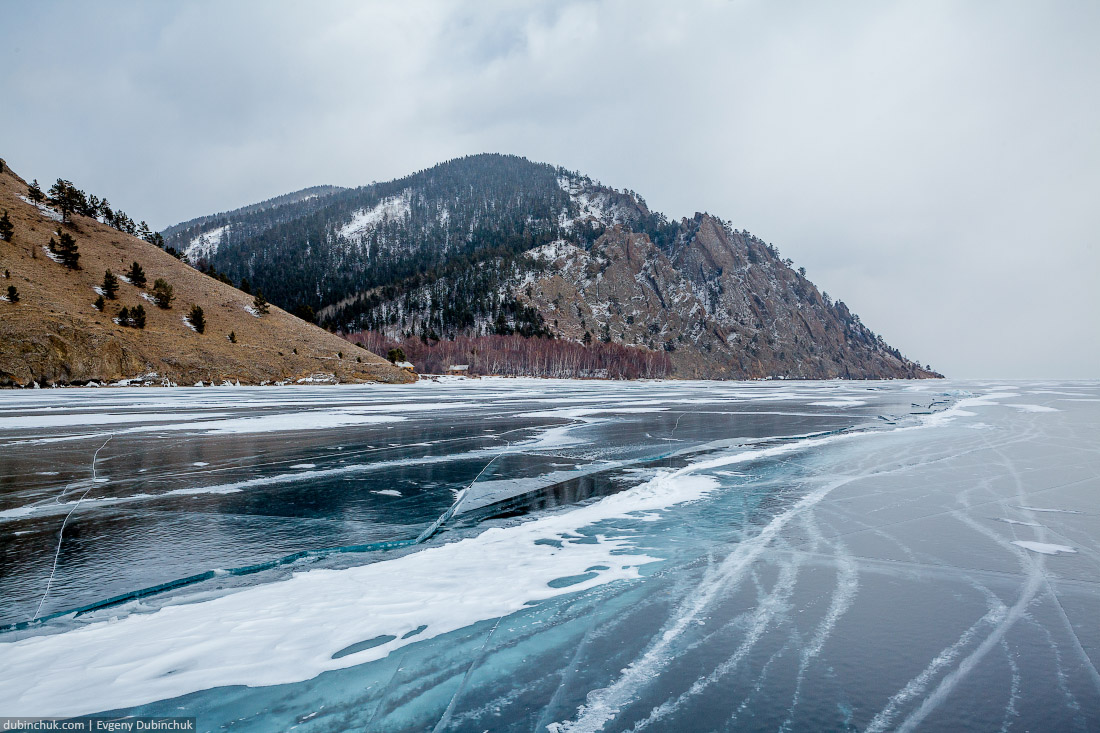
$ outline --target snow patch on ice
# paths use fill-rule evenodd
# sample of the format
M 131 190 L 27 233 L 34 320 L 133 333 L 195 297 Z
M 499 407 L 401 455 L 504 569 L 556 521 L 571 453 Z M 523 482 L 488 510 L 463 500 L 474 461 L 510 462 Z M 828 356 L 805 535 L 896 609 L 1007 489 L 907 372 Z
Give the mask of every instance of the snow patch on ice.
M 997 518 L 995 520 L 1014 525 L 1018 525 L 1035 527 L 1039 527 L 1044 526 L 1036 522 L 1024 521 L 1006 518 Z
M 1077 553 L 1076 549 L 1068 546 L 1030 541 L 1016 540 L 1011 543 L 1033 552 L 1049 555 L 1056 555 L 1060 553 Z
M 385 490 L 378 490 L 370 492 L 372 493 L 385 496 L 391 496 L 398 497 L 403 496 L 401 492 L 396 490 L 389 489 Z
M 124 423 L 160 423 L 171 421 L 220 418 L 231 414 L 223 412 L 193 412 L 191 413 L 162 413 L 158 414 L 140 413 L 134 414 L 96 413 L 35 415 L 11 417 L 0 417 L 0 431 L 18 431 L 31 429 L 58 428 L 79 426 L 112 425 Z M 156 425 L 149 429 L 161 429 L 163 425 Z
M 1021 404 L 1005 403 L 1005 407 L 1012 407 L 1022 412 L 1036 413 L 1055 412 L 1060 412 L 1058 409 L 1046 406 L 1034 404 Z
M 1016 508 L 1028 511 L 1041 512 L 1061 513 L 1078 514 L 1083 513 L 1076 510 L 1072 510 L 1049 508 L 1043 508 L 1028 506 L 1022 506 L 1022 505 Z

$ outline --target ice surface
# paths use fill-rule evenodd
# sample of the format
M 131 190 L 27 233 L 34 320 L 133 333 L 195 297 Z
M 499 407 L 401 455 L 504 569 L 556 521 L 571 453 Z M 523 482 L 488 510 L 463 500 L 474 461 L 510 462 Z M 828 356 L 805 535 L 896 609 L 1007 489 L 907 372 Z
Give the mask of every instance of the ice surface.
M 704 476 L 679 479 L 664 477 L 573 512 L 549 516 L 508 529 L 490 529 L 472 538 L 387 561 L 342 571 L 316 570 L 203 603 L 167 607 L 153 614 L 130 616 L 116 622 L 100 622 L 69 633 L 31 638 L 0 646 L 4 685 L 0 701 L 15 716 L 47 708 L 61 716 L 139 704 L 217 685 L 272 685 L 308 679 L 322 672 L 379 658 L 402 646 L 521 609 L 529 603 L 619 580 L 638 577 L 637 567 L 655 559 L 631 549 L 628 540 L 598 536 L 596 542 L 575 542 L 568 537 L 582 527 L 637 511 L 662 509 L 699 498 L 716 485 Z M 383 635 L 395 636 L 390 642 L 334 659 L 336 652 L 361 640 Z M 550 583 L 557 578 L 587 573 L 595 565 L 606 567 L 579 583 L 558 589 Z M 427 628 L 414 638 L 399 638 L 422 625 Z M 540 544 L 538 540 L 555 540 L 561 545 Z M 255 610 L 269 609 L 261 618 Z
M 12 551 L 1 558 L 0 587 L 12 609 L 39 601 L 61 520 L 87 486 L 94 488 L 71 518 L 50 600 L 72 606 L 140 585 L 80 596 L 138 568 L 170 568 L 145 584 L 183 577 L 182 569 L 230 568 L 302 549 L 414 536 L 462 497 L 479 511 L 472 517 L 459 511 L 422 547 L 294 565 L 295 571 L 106 610 L 0 635 L 0 707 L 15 714 L 62 713 L 198 714 L 202 728 L 282 731 L 308 720 L 319 729 L 723 730 L 747 727 L 771 730 L 1090 730 L 1100 725 L 1100 627 L 1100 546 L 1093 527 L 1100 487 L 1096 402 L 1068 402 L 1058 391 L 1100 396 L 1092 383 L 597 383 L 489 379 L 390 387 L 307 387 L 290 390 L 49 390 L 7 393 L 3 419 L 31 421 L 0 428 L 6 493 L 0 495 Z M 1018 409 L 1011 400 L 1025 394 L 1047 410 Z M 87 459 L 111 435 L 93 478 Z M 340 418 L 393 418 L 401 421 L 341 423 Z M 100 423 L 97 414 L 136 417 Z

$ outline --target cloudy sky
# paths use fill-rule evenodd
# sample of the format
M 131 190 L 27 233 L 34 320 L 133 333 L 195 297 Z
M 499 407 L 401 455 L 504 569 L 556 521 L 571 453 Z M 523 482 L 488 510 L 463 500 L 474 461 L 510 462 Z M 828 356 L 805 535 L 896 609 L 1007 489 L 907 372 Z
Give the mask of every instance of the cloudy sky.
M 956 377 L 1100 377 L 1100 3 L 1090 2 L 691 2 L 299 2 L 73 3 L 7 0 L 0 49 L 0 153 L 21 176 L 47 182 L 64 176 L 157 228 L 316 184 L 358 185 L 397 177 L 456 156 L 487 151 L 513 153 L 579 170 L 609 185 L 639 191 L 652 207 L 676 218 L 707 210 L 770 241 L 904 353 Z

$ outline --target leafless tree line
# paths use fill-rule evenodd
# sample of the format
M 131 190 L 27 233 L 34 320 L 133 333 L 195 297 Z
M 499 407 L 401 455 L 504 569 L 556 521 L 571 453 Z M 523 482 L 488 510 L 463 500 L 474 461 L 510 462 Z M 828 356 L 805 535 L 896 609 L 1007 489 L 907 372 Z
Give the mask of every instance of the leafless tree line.
M 518 335 L 458 336 L 454 340 L 424 341 L 418 338 L 406 338 L 399 341 L 372 330 L 346 335 L 347 339 L 377 354 L 386 355 L 391 349 L 400 348 L 419 374 L 444 374 L 450 366 L 466 364 L 471 375 L 528 376 L 555 378 L 595 378 L 618 379 L 664 378 L 672 371 L 668 354 L 620 344 L 598 342 L 588 346 L 569 341 L 543 338 L 525 338 Z

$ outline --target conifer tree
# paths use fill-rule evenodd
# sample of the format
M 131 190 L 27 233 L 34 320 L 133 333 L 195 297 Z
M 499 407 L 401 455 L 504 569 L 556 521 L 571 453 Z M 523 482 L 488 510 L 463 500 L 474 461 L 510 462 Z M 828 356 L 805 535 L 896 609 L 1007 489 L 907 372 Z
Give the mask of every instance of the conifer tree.
M 296 307 L 294 311 L 295 316 L 309 323 L 314 323 L 316 316 L 312 307 L 307 304 L 301 304 Z
M 262 292 L 263 291 L 257 291 L 253 301 L 253 310 L 259 315 L 266 315 L 269 311 L 269 305 Z
M 14 226 L 10 220 L 7 210 L 5 210 L 0 218 L 0 240 L 10 242 L 14 232 Z
M 14 303 L 19 302 L 20 297 L 17 288 L 13 285 L 9 285 L 7 289 L 7 297 L 9 302 Z
M 45 196 L 41 188 L 36 179 L 28 186 L 28 197 L 37 209 L 45 199 Z
M 99 295 L 95 301 L 93 302 L 93 306 L 99 311 L 103 311 L 105 306 L 105 300 L 103 296 Z
M 71 182 L 59 178 L 49 190 L 49 196 L 50 200 L 62 214 L 63 221 L 67 222 L 71 220 L 71 215 L 77 208 L 78 203 L 77 190 Z
M 252 294 L 250 284 L 248 278 L 242 278 L 239 288 L 241 291 L 247 294 Z
M 131 327 L 140 329 L 144 329 L 146 324 L 146 314 L 143 306 L 139 304 L 133 307 L 130 312 Z
M 118 284 L 118 278 L 112 273 L 110 269 L 107 269 L 101 287 L 104 296 L 108 299 L 113 300 L 117 298 Z
M 163 309 L 167 309 L 171 308 L 171 303 L 174 299 L 173 288 L 167 281 L 162 278 L 158 278 L 154 283 L 152 291 L 152 297 L 157 306 Z
M 146 276 L 142 268 L 138 262 L 134 261 L 126 273 L 126 277 L 131 283 L 137 287 L 142 288 L 146 287 L 147 281 Z
M 80 256 L 77 245 L 74 238 L 69 234 L 58 229 L 59 240 L 56 244 L 53 250 L 61 260 L 63 265 L 70 269 L 75 270 L 81 269 L 79 263 Z M 51 237 L 51 243 L 54 241 Z
M 228 335 L 227 339 L 228 337 L 229 342 L 233 343 L 237 343 L 237 339 L 236 336 L 235 331 L 231 331 Z
M 130 324 L 130 313 L 128 308 L 124 306 L 120 310 L 117 317 L 118 324 L 127 328 Z
M 204 333 L 206 323 L 204 317 L 203 309 L 197 305 L 192 305 L 188 315 L 188 321 L 198 334 Z

